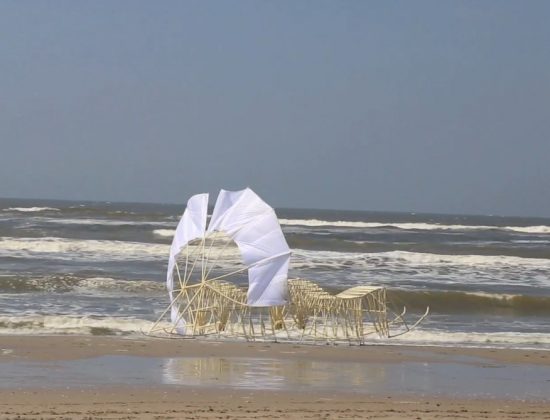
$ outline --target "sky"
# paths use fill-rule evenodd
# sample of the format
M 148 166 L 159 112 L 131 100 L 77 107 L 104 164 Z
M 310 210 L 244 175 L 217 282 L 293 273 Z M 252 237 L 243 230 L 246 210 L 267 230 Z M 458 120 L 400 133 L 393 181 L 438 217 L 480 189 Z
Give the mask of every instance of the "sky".
M 0 197 L 185 203 L 191 194 L 250 187 L 275 207 L 540 216 L 550 215 L 550 1 L 440 1 L 138 1 L 134 0 L 40 1 L 0 0 Z

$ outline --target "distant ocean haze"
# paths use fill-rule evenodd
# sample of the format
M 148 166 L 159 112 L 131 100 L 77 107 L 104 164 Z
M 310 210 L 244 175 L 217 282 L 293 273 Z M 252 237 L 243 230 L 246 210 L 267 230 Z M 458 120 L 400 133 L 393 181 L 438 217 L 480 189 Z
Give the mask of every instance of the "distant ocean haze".
M 419 314 L 428 306 L 432 308 L 430 317 L 415 331 L 390 341 L 394 343 L 550 348 L 550 219 L 318 210 L 277 209 L 277 213 L 287 240 L 293 252 L 289 276 L 313 279 L 325 288 L 336 292 L 363 283 L 385 286 L 397 312 L 405 305 L 411 315 Z M 148 329 L 168 305 L 165 283 L 169 245 L 185 205 L 110 203 L 0 199 L 0 334 L 52 334 L 67 333 L 90 334 L 137 334 Z

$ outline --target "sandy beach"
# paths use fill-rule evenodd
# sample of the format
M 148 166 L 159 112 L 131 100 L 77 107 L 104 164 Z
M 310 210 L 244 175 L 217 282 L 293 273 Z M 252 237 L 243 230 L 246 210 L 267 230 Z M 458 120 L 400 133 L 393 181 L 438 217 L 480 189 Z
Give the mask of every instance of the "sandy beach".
M 545 351 L 465 348 L 382 346 L 317 346 L 282 343 L 255 343 L 194 340 L 76 336 L 5 336 L 0 339 L 0 369 L 2 380 L 0 391 L 0 418 L 133 419 L 160 418 L 497 418 L 550 418 L 550 374 L 550 353 Z M 260 380 L 257 384 L 242 381 L 242 360 L 255 364 L 268 360 L 285 382 L 282 386 L 265 389 Z M 414 371 L 420 366 L 429 366 L 433 375 L 446 374 L 444 369 L 455 366 L 448 380 L 453 386 L 442 391 L 435 381 L 421 387 L 409 382 L 426 382 L 430 377 Z M 472 395 L 468 393 L 477 378 L 468 384 L 470 372 L 480 372 L 485 376 L 501 372 L 486 393 Z M 368 367 L 367 375 L 384 373 L 373 378 L 357 376 L 356 383 L 348 384 L 333 369 L 341 370 L 343 366 Z M 500 382 L 516 387 L 518 395 L 499 393 Z M 186 376 L 202 376 L 211 382 L 189 382 Z M 409 372 L 405 385 L 393 372 Z M 530 397 L 528 389 L 534 385 L 538 393 Z M 308 369 L 318 373 L 308 377 Z M 154 375 L 162 369 L 162 378 Z M 507 381 L 508 373 L 515 377 Z M 120 370 L 126 364 L 129 370 Z
M 415 399 L 394 397 L 355 397 L 343 395 L 302 394 L 296 395 L 279 392 L 245 392 L 210 390 L 195 391 L 188 389 L 167 390 L 163 389 L 99 388 L 92 390 L 32 390 L 20 392 L 0 392 L 0 419 L 40 419 L 44 418 L 83 419 L 216 419 L 288 418 L 294 419 L 309 418 L 329 418 L 442 419 L 469 418 L 510 419 L 514 418 L 543 419 L 550 418 L 550 404 L 493 400 L 473 400 L 447 399 L 424 397 Z

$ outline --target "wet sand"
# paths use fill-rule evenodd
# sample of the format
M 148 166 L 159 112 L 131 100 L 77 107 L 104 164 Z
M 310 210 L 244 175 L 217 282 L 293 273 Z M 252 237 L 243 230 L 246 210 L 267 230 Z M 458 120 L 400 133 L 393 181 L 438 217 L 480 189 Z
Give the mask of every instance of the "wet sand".
M 0 361 L 28 359 L 46 361 L 77 359 L 109 355 L 126 354 L 134 356 L 159 357 L 204 357 L 209 356 L 224 357 L 250 357 L 297 358 L 324 361 L 385 362 L 415 361 L 420 362 L 445 362 L 452 356 L 463 356 L 483 358 L 501 363 L 530 363 L 550 366 L 550 351 L 484 348 L 432 347 L 380 345 L 359 346 L 339 345 L 313 345 L 265 342 L 242 342 L 176 338 L 172 339 L 152 338 L 148 337 L 136 338 L 101 336 L 0 336 Z
M 2 372 L 0 388 L 0 418 L 42 418 L 93 419 L 198 418 L 442 418 L 525 418 L 550 419 L 550 374 L 550 352 L 521 350 L 386 346 L 320 346 L 268 343 L 222 342 L 197 340 L 74 336 L 2 336 L 0 340 L 0 368 Z M 336 379 L 329 386 L 317 387 L 317 377 L 313 376 L 297 386 L 293 382 L 283 383 L 281 389 L 264 389 L 236 386 L 231 380 L 242 377 L 243 373 L 231 360 L 274 361 L 270 366 L 281 366 L 277 374 L 290 376 L 297 362 L 307 371 L 313 362 L 329 381 L 339 363 L 379 370 L 383 375 L 372 378 L 358 376 L 352 388 L 339 386 Z M 469 372 L 478 372 L 478 378 L 500 372 L 494 383 L 497 388 L 500 383 L 518 390 L 518 394 L 505 397 L 489 390 L 481 396 L 467 396 Z M 417 372 L 418 367 L 428 366 L 436 376 L 449 370 L 455 378 L 448 378 L 452 386 L 443 393 L 432 377 Z M 117 380 L 116 365 L 101 365 L 103 360 L 127 365 L 131 374 L 133 368 L 136 374 Z M 189 366 L 211 380 L 200 384 L 186 382 Z M 407 382 L 413 382 L 412 391 L 402 387 L 399 376 L 390 372 L 408 372 Z M 82 372 L 75 368 L 84 368 L 81 382 L 68 382 L 69 376 L 62 372 Z M 217 363 L 222 357 L 227 367 L 227 383 Z M 539 391 L 536 395 L 522 394 L 530 386 Z M 155 370 L 163 370 L 162 380 L 153 378 Z M 368 388 L 379 382 L 384 386 Z M 94 370 L 95 376 L 85 375 Z M 161 364 L 168 359 L 172 364 Z M 106 366 L 103 371 L 96 366 Z

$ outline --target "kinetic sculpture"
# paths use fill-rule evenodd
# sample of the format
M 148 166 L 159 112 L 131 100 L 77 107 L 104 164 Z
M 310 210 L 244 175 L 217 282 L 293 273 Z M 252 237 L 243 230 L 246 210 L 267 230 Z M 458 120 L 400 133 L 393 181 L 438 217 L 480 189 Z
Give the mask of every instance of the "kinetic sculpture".
M 308 280 L 287 278 L 291 252 L 287 244 L 273 209 L 248 188 L 240 191 L 220 191 L 208 227 L 207 224 L 208 194 L 201 194 L 191 197 L 176 230 L 169 254 L 167 281 L 170 303 L 151 329 L 150 334 L 160 331 L 187 336 L 200 336 L 213 335 L 245 338 L 249 340 L 261 339 L 302 341 L 307 340 L 344 340 L 363 344 L 367 336 L 374 333 L 382 337 L 390 337 L 390 327 L 394 325 L 404 326 L 402 333 L 414 328 L 427 315 L 428 311 L 411 327 L 407 326 L 402 314 L 396 315 L 389 322 L 385 288 L 366 286 L 354 287 L 336 295 L 329 294 L 316 284 Z M 168 330 L 159 324 L 169 311 L 173 325 Z

